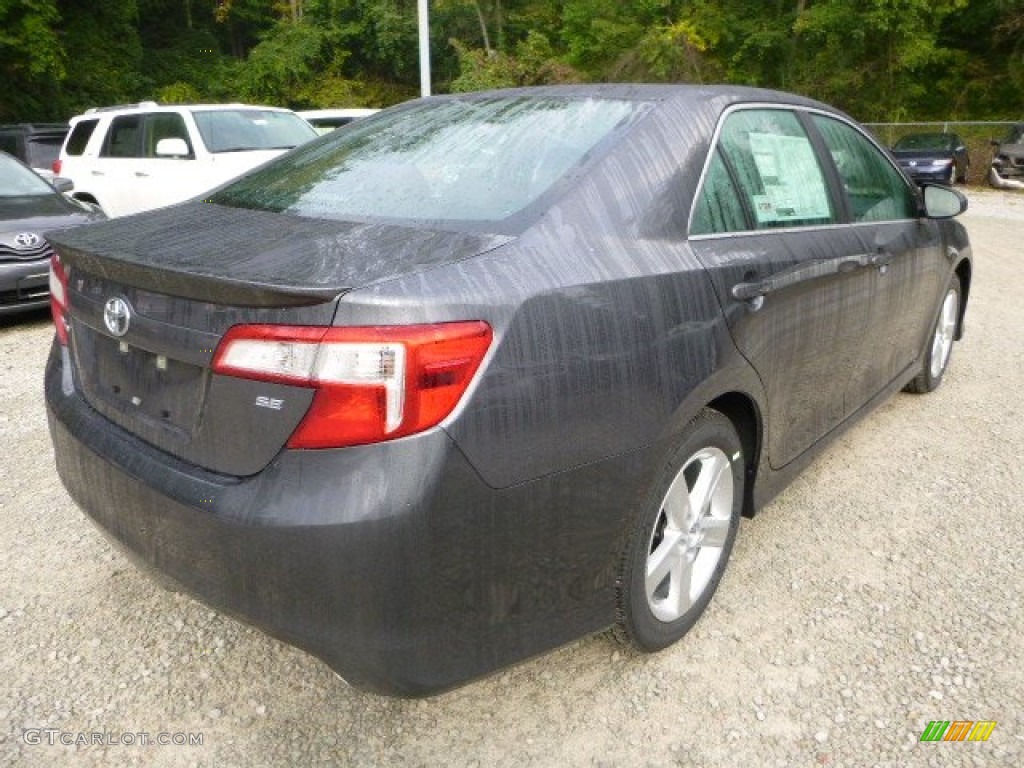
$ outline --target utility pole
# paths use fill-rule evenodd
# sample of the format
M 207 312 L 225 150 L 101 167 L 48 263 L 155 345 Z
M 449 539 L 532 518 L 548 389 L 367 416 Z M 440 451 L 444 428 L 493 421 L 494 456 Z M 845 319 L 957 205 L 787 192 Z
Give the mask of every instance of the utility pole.
M 431 95 L 431 85 L 429 35 L 428 0 L 418 0 L 418 18 L 421 96 L 425 98 Z

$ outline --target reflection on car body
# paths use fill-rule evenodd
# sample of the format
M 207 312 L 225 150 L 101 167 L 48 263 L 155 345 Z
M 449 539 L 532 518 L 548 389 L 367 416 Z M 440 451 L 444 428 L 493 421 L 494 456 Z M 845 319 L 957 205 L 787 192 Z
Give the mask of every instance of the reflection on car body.
M 964 228 L 952 219 L 967 202 L 947 186 L 912 186 L 887 154 L 852 119 L 818 102 L 772 91 L 708 86 L 578 86 L 479 93 L 414 101 L 313 141 L 223 187 L 207 199 L 59 235 L 53 278 L 67 293 L 54 308 L 57 335 L 46 373 L 46 398 L 58 472 L 73 498 L 97 524 L 130 552 L 212 605 L 318 655 L 354 685 L 388 694 L 419 695 L 441 691 L 609 625 L 639 649 L 657 650 L 681 638 L 703 612 L 722 576 L 743 514 L 754 514 L 840 431 L 898 389 L 927 392 L 939 387 L 961 328 L 971 281 L 971 248 Z M 128 329 L 117 339 L 103 326 L 103 306 L 114 296 L 127 302 Z

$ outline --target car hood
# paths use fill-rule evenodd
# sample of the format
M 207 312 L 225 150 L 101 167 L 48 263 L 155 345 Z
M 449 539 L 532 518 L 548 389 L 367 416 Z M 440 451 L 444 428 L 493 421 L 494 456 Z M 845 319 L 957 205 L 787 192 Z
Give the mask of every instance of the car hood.
M 105 278 L 157 292 L 205 301 L 244 306 L 300 305 L 327 301 L 358 287 L 478 255 L 509 242 L 514 238 L 500 235 L 444 231 L 423 227 L 314 219 L 279 213 L 232 208 L 200 202 L 192 202 L 53 234 L 51 241 L 63 258 Z
M 67 200 L 61 195 L 55 193 L 51 195 L 9 197 L 0 197 L 0 231 L 7 231 L 11 229 L 41 231 L 48 229 L 59 229 L 94 220 L 96 215 Z
M 898 159 L 914 159 L 918 160 L 923 159 L 950 159 L 955 154 L 950 150 L 892 150 L 892 154 Z
M 13 256 L 21 259 L 42 257 L 49 255 L 49 246 L 43 241 L 28 245 L 17 240 L 20 236 L 31 235 L 46 237 L 45 233 L 79 226 L 95 220 L 97 215 L 80 209 L 70 203 L 66 206 L 59 200 L 55 202 L 46 197 L 0 198 L 0 257 L 7 258 Z

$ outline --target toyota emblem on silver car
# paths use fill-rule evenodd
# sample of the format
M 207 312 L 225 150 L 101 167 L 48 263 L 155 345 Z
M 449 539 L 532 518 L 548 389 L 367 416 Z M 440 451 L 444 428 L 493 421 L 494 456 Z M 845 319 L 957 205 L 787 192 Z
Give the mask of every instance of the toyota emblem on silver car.
M 123 336 L 127 331 L 130 325 L 131 307 L 125 299 L 119 297 L 115 297 L 110 299 L 105 303 L 103 315 L 104 323 L 106 327 L 114 336 L 119 337 Z
M 23 232 L 14 236 L 14 245 L 19 249 L 25 250 L 37 247 L 41 241 L 41 237 L 35 233 Z

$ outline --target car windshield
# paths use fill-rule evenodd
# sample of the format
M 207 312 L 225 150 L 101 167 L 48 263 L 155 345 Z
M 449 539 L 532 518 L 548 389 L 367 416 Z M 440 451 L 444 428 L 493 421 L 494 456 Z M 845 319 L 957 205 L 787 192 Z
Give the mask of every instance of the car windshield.
M 270 110 L 251 110 L 225 109 L 221 110 L 194 110 L 193 115 L 205 145 L 211 153 L 280 149 L 289 149 L 317 137 L 315 131 L 303 120 L 294 113 Z
M 55 194 L 54 189 L 36 174 L 6 154 L 0 152 L 0 197 L 46 196 Z
M 897 150 L 951 150 L 955 145 L 955 139 L 952 135 L 946 134 L 915 134 L 903 137 L 898 141 L 894 147 Z
M 426 101 L 359 121 L 298 150 L 247 175 L 212 196 L 211 202 L 231 206 L 290 213 L 311 218 L 451 222 L 500 222 L 527 207 L 583 161 L 588 152 L 617 127 L 641 112 L 641 103 L 609 99 L 535 98 L 515 97 Z

